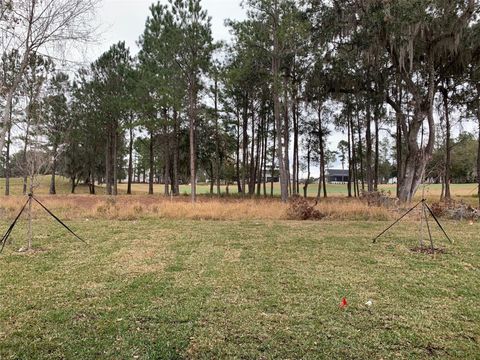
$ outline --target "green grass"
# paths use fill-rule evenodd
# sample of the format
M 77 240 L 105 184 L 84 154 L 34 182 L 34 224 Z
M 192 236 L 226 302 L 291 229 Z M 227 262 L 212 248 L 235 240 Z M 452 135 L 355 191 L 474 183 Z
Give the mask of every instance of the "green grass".
M 451 190 L 453 197 L 464 198 L 473 198 L 477 195 L 478 184 L 451 184 Z M 346 196 L 348 192 L 346 184 L 327 184 L 327 191 L 330 196 Z M 441 184 L 427 184 L 425 187 L 425 195 L 428 197 L 439 197 L 441 192 Z M 148 184 L 139 183 L 132 185 L 132 191 L 137 194 L 144 194 L 148 192 Z M 396 184 L 386 184 L 380 185 L 379 189 L 390 193 L 395 197 L 396 189 Z M 210 186 L 207 184 L 199 184 L 197 187 L 197 194 L 208 194 L 210 191 Z M 318 191 L 318 183 L 308 185 L 308 196 L 315 197 Z M 154 184 L 154 193 L 164 193 L 164 184 Z M 190 185 L 180 185 L 180 194 L 190 194 Z M 278 183 L 274 183 L 273 195 L 280 196 L 280 188 Z M 233 184 L 229 186 L 229 194 L 237 194 L 237 185 Z M 127 184 L 119 184 L 119 191 L 126 192 Z M 222 184 L 221 189 L 222 194 L 226 192 L 226 187 Z M 417 196 L 421 197 L 422 192 L 422 188 L 419 188 Z M 267 184 L 267 194 L 270 195 L 270 184 Z M 303 185 L 300 183 L 300 192 L 303 196 Z M 263 194 L 263 187 L 260 192 Z M 213 191 L 216 192 L 216 187 Z
M 468 359 L 478 358 L 480 351 L 480 306 L 478 302 L 480 250 L 478 235 L 480 224 L 446 222 L 446 228 L 457 243 L 449 245 L 435 232 L 436 245 L 447 248 L 447 253 L 434 257 L 409 251 L 417 242 L 416 224 L 406 222 L 400 224 L 374 245 L 370 239 L 388 224 L 383 222 L 234 222 L 145 220 L 135 221 L 70 221 L 73 228 L 90 241 L 89 247 L 68 236 L 61 227 L 46 218 L 34 222 L 36 253 L 20 254 L 15 252 L 24 242 L 25 224 L 21 223 L 13 234 L 13 241 L 0 257 L 0 359 L 159 359 L 176 358 L 209 359 L 237 358 L 242 359 L 425 358 L 430 357 Z M 338 306 L 343 295 L 347 297 L 349 305 L 345 311 Z M 364 305 L 370 298 L 374 305 L 369 308 Z
M 70 194 L 71 190 L 69 179 L 65 178 L 66 177 L 56 176 L 56 192 L 59 194 Z M 38 182 L 34 190 L 38 194 L 49 194 L 50 176 L 38 176 Z M 23 178 L 10 178 L 10 195 L 21 195 L 23 191 Z M 88 186 L 83 185 L 79 184 L 76 189 L 76 193 L 81 194 L 88 194 Z M 5 192 L 5 178 L 0 178 L 0 196 L 3 196 Z M 29 191 L 29 186 L 30 182 L 27 180 L 27 191 Z

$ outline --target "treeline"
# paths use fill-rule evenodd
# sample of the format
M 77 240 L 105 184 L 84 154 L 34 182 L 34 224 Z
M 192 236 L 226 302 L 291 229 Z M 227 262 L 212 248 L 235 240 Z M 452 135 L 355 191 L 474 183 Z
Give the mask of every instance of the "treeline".
M 459 121 L 480 123 L 480 29 L 478 19 L 479 6 L 475 0 L 396 2 L 371 0 L 359 2 L 334 1 L 247 0 L 244 4 L 248 15 L 245 21 L 226 21 L 234 39 L 229 44 L 215 43 L 212 38 L 210 19 L 198 0 L 174 0 L 165 5 L 153 4 L 139 41 L 140 51 L 134 56 L 123 42 L 114 45 L 89 66 L 70 76 L 57 70 L 49 57 L 33 52 L 9 106 L 3 161 L 5 177 L 12 176 L 12 163 L 17 172 L 32 178 L 39 173 L 52 174 L 50 193 L 55 194 L 55 174 L 70 177 L 73 191 L 79 182 L 89 184 L 91 193 L 95 192 L 95 184 L 104 184 L 107 194 L 117 195 L 119 182 L 126 181 L 129 194 L 133 182 L 146 181 L 152 194 L 155 182 L 164 184 L 164 194 L 178 195 L 180 184 L 190 183 L 192 200 L 195 201 L 197 180 L 209 179 L 212 193 L 220 194 L 222 185 L 248 195 L 273 195 L 273 182 L 278 176 L 282 201 L 295 194 L 306 194 L 314 167 L 320 169 L 318 196 L 327 196 L 325 170 L 337 161 L 349 170 L 348 196 L 358 196 L 362 190 L 372 191 L 391 178 L 398 178 L 397 195 L 403 202 L 411 200 L 423 180 L 440 181 L 444 186 L 443 197 L 449 198 L 452 178 L 463 181 L 480 181 L 480 138 L 463 134 L 456 140 L 451 133 Z M 4 52 L 2 59 L 1 77 L 4 84 L 12 83 L 23 61 L 18 52 Z M 456 145 L 467 142 L 477 153 L 458 151 Z M 333 132 L 343 132 L 345 140 L 330 145 Z M 17 151 L 13 155 L 11 143 L 15 141 Z

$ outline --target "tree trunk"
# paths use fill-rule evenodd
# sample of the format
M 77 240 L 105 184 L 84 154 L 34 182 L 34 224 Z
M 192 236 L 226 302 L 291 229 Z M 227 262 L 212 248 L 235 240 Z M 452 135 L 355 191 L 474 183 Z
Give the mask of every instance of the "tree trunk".
M 297 97 L 295 94 L 292 104 L 292 109 L 293 131 L 293 188 L 293 194 L 298 194 L 298 184 L 299 180 L 298 178 L 299 170 L 298 172 L 299 166 L 298 162 L 299 158 L 298 153 L 298 139 L 299 133 L 297 111 Z
M 244 191 L 243 190 L 240 177 L 240 115 L 238 109 L 237 111 L 237 119 L 236 146 L 236 177 L 238 193 L 240 194 Z
M 179 155 L 178 122 L 178 115 L 177 110 L 173 110 L 174 132 L 173 136 L 174 138 L 174 143 L 173 166 L 173 191 L 174 195 L 179 195 L 179 182 L 178 169 Z
M 477 158 L 477 179 L 478 187 L 477 194 L 478 198 L 479 208 L 480 210 L 480 101 L 477 107 L 477 111 L 478 133 L 478 137 Z M 477 84 L 477 96 L 480 96 L 480 84 Z
M 352 197 L 352 181 L 353 175 L 352 166 L 352 162 L 351 141 L 350 121 L 348 118 L 347 123 L 347 134 L 348 158 L 348 167 L 349 173 L 348 177 L 347 186 L 348 197 Z M 352 116 L 349 113 L 348 117 Z
M 75 192 L 76 187 L 77 183 L 76 180 L 76 176 L 72 176 L 70 177 L 71 181 L 71 194 L 74 194 Z
M 296 149 L 297 147 L 296 154 L 296 165 L 297 163 L 296 170 L 296 193 L 299 194 L 300 190 L 300 150 L 299 139 L 298 139 L 300 135 L 300 109 L 299 100 L 297 96 L 296 103 L 296 109 L 297 135 L 296 144 L 297 142 Z
M 154 136 L 152 131 L 150 131 L 149 152 L 149 188 L 148 193 L 149 195 L 153 195 L 154 191 Z
M 22 191 L 23 195 L 27 195 L 27 183 L 28 179 L 27 175 L 24 175 L 23 178 L 23 186 Z
M 165 172 L 164 179 L 164 193 L 165 197 L 170 195 L 170 144 L 168 139 L 168 135 L 166 132 L 165 136 L 166 138 L 165 144 L 165 148 L 164 159 L 165 167 L 164 174 Z
M 193 76 L 191 76 L 189 87 L 189 136 L 190 158 L 190 170 L 191 192 L 191 202 L 194 203 L 196 202 L 196 104 L 197 100 L 196 85 L 196 78 Z
M 257 129 L 256 150 L 255 161 L 254 174 L 254 178 L 253 187 L 254 189 L 256 185 L 257 191 L 257 195 L 260 195 L 260 191 L 261 187 L 260 188 L 261 180 L 261 166 L 262 168 L 261 160 L 262 162 L 261 155 L 261 151 L 263 151 L 261 148 L 261 144 L 263 143 L 263 139 L 261 139 L 261 132 L 264 131 L 260 129 L 262 125 L 260 123 Z M 262 117 L 261 123 L 263 124 L 263 119 Z
M 138 163 L 138 158 L 136 158 L 135 161 L 135 167 L 134 171 L 136 175 L 136 182 L 139 183 L 141 182 L 141 169 Z
M 284 80 L 284 127 L 283 131 L 284 141 L 284 154 L 285 170 L 288 194 L 292 194 L 292 189 L 290 169 L 289 149 L 290 129 L 289 105 L 288 86 L 287 75 L 285 75 Z
M 27 195 L 27 178 L 28 180 L 27 172 L 27 157 L 28 143 L 28 139 L 30 135 L 29 133 L 30 123 L 30 119 L 27 118 L 27 122 L 28 120 L 25 136 L 24 146 L 23 159 L 23 166 L 25 167 L 24 171 L 23 182 L 23 187 L 22 192 L 23 190 L 23 195 Z
M 273 132 L 272 136 L 273 140 L 272 154 L 271 173 L 270 192 L 270 196 L 273 197 L 274 195 L 274 183 L 273 179 L 275 171 L 275 165 L 276 147 L 276 141 L 277 137 L 276 128 L 276 121 L 273 121 Z
M 413 198 L 424 177 L 427 163 L 431 159 L 434 147 L 435 137 L 435 125 L 433 113 L 434 97 L 436 92 L 437 86 L 435 75 L 435 70 L 433 60 L 429 60 L 429 67 L 428 82 L 428 91 L 426 96 L 417 95 L 414 99 L 415 106 L 412 120 L 408 128 L 406 147 L 407 145 L 407 154 L 404 168 L 405 172 L 402 185 L 400 186 L 399 195 L 400 201 L 409 203 Z M 426 117 L 428 125 L 428 141 L 425 147 L 423 144 L 423 129 L 422 132 L 422 147 L 418 146 L 418 136 Z M 433 59 L 433 55 L 430 54 L 429 59 Z M 401 118 L 405 121 L 405 115 Z M 412 90 L 412 94 L 417 92 Z
M 356 153 L 356 146 L 354 134 L 355 133 L 353 123 L 353 117 L 351 113 L 349 116 L 350 125 L 351 137 L 352 157 L 351 156 L 352 164 L 352 172 L 353 180 L 354 192 L 354 196 L 357 197 L 359 193 L 358 190 L 358 183 Z
M 217 191 L 217 195 L 219 196 L 221 195 L 220 178 L 220 149 L 219 126 L 218 102 L 218 79 L 216 74 L 214 82 L 214 100 L 215 122 L 215 176 Z
M 323 125 L 322 114 L 323 102 L 319 100 L 317 112 L 318 110 L 319 140 L 320 166 L 319 181 L 319 185 L 317 195 L 317 199 L 319 199 L 323 187 L 324 197 L 327 197 L 326 183 L 325 174 L 326 161 L 325 157 L 324 134 L 324 129 Z
M 323 183 L 322 178 L 321 165 L 319 171 L 318 186 L 317 191 L 317 195 L 316 197 L 317 201 L 319 200 L 321 196 Z
M 279 21 L 277 4 L 275 2 L 275 10 L 274 8 L 275 16 L 273 30 L 273 44 L 272 69 L 273 81 L 272 92 L 274 107 L 274 114 L 276 126 L 277 148 L 277 155 L 280 172 L 280 180 L 281 200 L 285 203 L 288 199 L 288 170 L 286 167 L 287 162 L 285 161 L 284 156 L 282 142 L 282 130 L 288 132 L 287 124 L 285 124 L 285 128 L 282 126 L 279 96 L 279 80 L 278 78 L 280 69 L 279 42 L 277 31 L 277 26 Z M 285 157 L 288 157 L 288 153 L 285 150 Z M 286 149 L 288 149 L 287 144 L 284 144 Z
M 400 188 L 402 187 L 403 177 L 403 172 L 404 174 L 403 168 L 402 139 L 402 132 L 400 124 L 400 120 L 401 116 L 398 112 L 396 115 L 397 120 L 396 139 L 396 154 L 397 176 L 397 187 L 396 191 L 397 195 L 397 198 L 400 198 Z
M 375 149 L 374 170 L 374 191 L 378 191 L 379 175 L 379 115 L 377 111 L 376 110 L 374 114 L 375 136 Z
M 255 172 L 256 165 L 255 162 L 255 147 L 256 139 L 258 139 L 258 134 L 255 133 L 255 119 L 253 105 L 253 100 L 252 102 L 252 106 L 251 133 L 251 142 L 250 153 L 249 176 L 249 195 L 253 195 L 255 192 L 256 170 Z
M 32 197 L 30 197 L 28 203 L 28 232 L 27 236 L 28 238 L 28 242 L 27 249 L 28 251 L 32 249 L 32 240 L 33 236 L 32 231 Z
M 31 53 L 31 49 L 28 45 L 31 29 L 31 27 L 29 27 L 27 39 L 27 48 L 25 49 L 21 63 L 17 73 L 14 78 L 11 87 L 6 91 L 5 106 L 2 113 L 2 118 L 0 130 L 0 149 L 4 149 L 6 138 L 6 134 L 8 130 L 11 126 L 11 118 L 12 102 L 16 91 L 22 80 L 25 69 L 27 68 Z
M 5 195 L 8 196 L 10 195 L 10 175 L 11 171 L 10 156 L 11 134 L 11 118 L 12 110 L 10 110 L 10 120 L 8 125 L 7 134 L 6 150 L 5 163 Z
M 264 130 L 265 119 L 264 106 L 262 106 L 259 128 L 257 132 L 257 144 L 256 177 L 256 195 L 259 196 L 261 195 L 262 180 L 262 176 L 264 160 L 264 138 L 265 128 Z
M 362 189 L 364 192 L 365 188 L 365 179 L 364 167 L 363 158 L 363 149 L 361 133 L 361 126 L 360 117 L 357 113 L 357 132 L 359 141 L 358 144 L 358 149 L 359 153 L 358 157 L 360 161 L 360 177 Z
M 113 195 L 117 196 L 118 192 L 118 159 L 117 152 L 118 130 L 118 126 L 117 122 L 115 122 L 113 134 L 113 139 L 112 156 L 113 162 L 112 160 L 113 170 Z
M 55 181 L 57 162 L 57 147 L 58 146 L 54 145 L 52 154 L 53 154 L 52 168 L 51 172 L 52 170 L 50 185 L 49 194 L 52 195 L 56 194 L 56 179 Z
M 371 125 L 371 108 L 369 103 L 367 101 L 366 132 L 366 166 L 367 188 L 368 192 L 373 192 L 373 179 L 374 177 L 372 171 L 372 148 Z M 362 139 L 359 138 L 360 144 Z M 362 171 L 362 179 L 363 177 L 363 169 Z M 362 156 L 362 154 L 359 155 Z M 363 189 L 363 183 L 362 187 Z M 363 182 L 363 178 L 362 181 Z
M 281 201 L 286 202 L 288 198 L 288 173 L 286 167 L 286 162 L 284 159 L 284 152 L 283 154 L 284 143 L 282 146 L 282 130 L 284 131 L 287 129 L 284 129 L 281 122 L 280 109 L 280 105 L 276 89 L 274 92 L 274 97 L 275 119 L 277 129 L 276 133 L 277 137 L 277 156 L 279 165 L 280 175 L 280 183 Z
M 243 192 L 244 194 L 246 191 L 246 171 L 248 159 L 248 95 L 245 95 L 243 107 L 242 124 L 242 159 L 241 180 Z
M 268 138 L 269 126 L 268 115 L 266 115 L 266 120 L 265 118 L 266 123 L 266 127 L 263 140 L 264 142 L 263 148 L 264 152 L 263 157 L 263 174 L 262 178 L 263 184 L 263 194 L 265 198 L 267 195 L 266 183 L 267 181 L 266 177 L 267 171 L 267 154 Z
M 170 164 L 169 153 L 165 163 L 164 174 L 164 195 L 166 196 L 170 196 Z
M 451 178 L 450 174 L 451 164 L 451 132 L 449 112 L 448 101 L 448 92 L 446 89 L 442 89 L 443 101 L 445 117 L 446 125 L 446 133 L 445 156 L 445 167 L 444 172 L 445 186 L 444 199 L 447 201 L 451 200 L 450 184 Z
M 213 163 L 210 160 L 210 172 L 211 176 L 210 187 L 210 195 L 213 195 L 214 191 L 215 179 L 214 171 L 215 172 Z
M 106 153 L 105 172 L 106 192 L 107 196 L 112 194 L 112 188 L 110 179 L 111 177 L 110 173 L 111 167 L 111 135 L 110 126 L 109 126 L 107 131 L 106 144 Z
M 33 169 L 30 178 L 29 198 L 28 205 L 28 250 L 31 250 L 32 248 L 33 233 L 32 232 L 32 203 L 33 197 L 32 199 L 34 187 L 33 188 L 34 181 L 35 163 L 34 161 Z
M 327 192 L 326 179 L 325 162 L 324 160 L 324 163 L 321 169 L 321 173 L 323 193 L 324 198 L 327 198 Z
M 95 193 L 95 178 L 93 169 L 91 169 L 90 174 L 89 192 L 92 195 L 96 194 Z
M 400 199 L 400 189 L 402 185 L 404 171 L 403 166 L 403 154 L 402 131 L 402 125 L 404 121 L 403 114 L 399 111 L 402 107 L 402 100 L 403 96 L 402 92 L 401 83 L 398 78 L 395 89 L 396 95 L 396 102 L 398 105 L 398 109 L 395 109 L 396 119 L 396 160 L 397 176 L 396 197 Z
M 443 172 L 440 176 L 441 189 L 440 200 L 441 201 L 443 201 L 445 193 L 445 178 Z
M 134 126 L 130 125 L 129 132 L 129 148 L 128 169 L 128 173 L 127 190 L 127 194 L 132 194 L 132 188 L 133 168 L 133 141 L 134 143 L 133 127 Z
M 307 198 L 308 194 L 308 188 L 310 177 L 310 172 L 311 154 L 311 147 L 310 142 L 308 142 L 307 147 L 307 177 L 306 179 L 303 187 L 304 197 Z
M 416 113 L 409 129 L 409 133 L 407 141 L 408 150 L 404 166 L 405 171 L 401 187 L 399 193 L 399 199 L 403 202 L 410 203 L 423 179 L 426 165 L 431 156 L 431 150 L 433 146 L 427 145 L 427 148 L 420 148 L 417 143 L 418 135 L 422 126 L 424 116 L 420 113 Z M 430 109 L 429 120 L 433 125 L 433 116 L 432 109 Z M 434 133 L 430 133 L 430 138 L 434 137 Z M 433 126 L 431 126 L 429 131 L 434 131 Z M 429 144 L 433 144 L 433 140 L 429 140 Z

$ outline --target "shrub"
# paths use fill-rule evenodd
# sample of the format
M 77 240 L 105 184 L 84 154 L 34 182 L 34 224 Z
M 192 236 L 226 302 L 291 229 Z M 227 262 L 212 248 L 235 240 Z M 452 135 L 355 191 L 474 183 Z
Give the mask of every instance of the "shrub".
M 446 207 L 444 203 L 440 203 L 436 202 L 430 205 L 430 207 L 433 213 L 436 217 L 440 217 L 444 216 L 446 211 Z
M 438 203 L 433 203 L 430 207 L 435 216 L 440 217 L 446 217 L 455 220 L 469 220 L 476 221 L 480 218 L 480 214 L 479 210 L 461 201 L 459 202 L 452 200 Z
M 399 201 L 395 198 L 392 198 L 390 191 L 386 192 L 384 190 L 376 191 L 372 191 L 370 192 L 362 190 L 360 196 L 360 200 L 367 203 L 370 206 L 387 207 L 385 208 L 393 207 L 397 207 Z
M 447 211 L 447 215 L 452 219 L 457 220 L 466 220 L 477 221 L 480 217 L 480 211 L 467 204 L 461 203 L 458 205 L 450 207 Z
M 307 199 L 303 198 L 299 196 L 295 196 L 290 198 L 289 203 L 287 210 L 287 218 L 293 220 L 319 220 L 325 217 L 319 210 L 315 209 L 315 205 L 310 205 Z

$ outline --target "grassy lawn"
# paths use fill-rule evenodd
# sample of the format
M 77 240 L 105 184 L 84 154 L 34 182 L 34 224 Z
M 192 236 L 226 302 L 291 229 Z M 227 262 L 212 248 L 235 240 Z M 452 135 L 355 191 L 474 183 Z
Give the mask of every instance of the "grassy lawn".
M 476 202 L 478 184 L 451 184 L 451 188 L 452 196 L 459 200 L 463 199 L 470 202 Z M 329 196 L 346 196 L 348 192 L 346 184 L 327 184 L 327 191 Z M 441 184 L 429 184 L 425 186 L 425 195 L 426 197 L 438 200 L 441 193 Z M 132 184 L 132 191 L 137 194 L 144 194 L 148 193 L 148 184 Z M 395 197 L 396 189 L 396 184 L 380 185 L 380 189 L 390 193 Z M 310 184 L 308 188 L 308 196 L 313 197 L 317 196 L 318 188 L 318 184 Z M 208 194 L 210 191 L 210 186 L 205 184 L 200 184 L 196 187 L 199 194 Z M 180 193 L 185 195 L 190 194 L 190 185 L 180 185 Z M 154 184 L 154 193 L 164 193 L 164 184 Z M 280 188 L 278 183 L 274 183 L 274 195 L 280 196 Z M 237 189 L 236 185 L 230 185 L 229 190 L 229 194 L 237 194 Z M 127 184 L 119 184 L 119 192 L 126 192 Z M 422 193 L 422 188 L 420 188 L 416 196 L 421 199 Z M 270 195 L 270 184 L 267 185 L 267 194 Z M 221 186 L 222 194 L 226 191 L 225 186 Z M 303 185 L 300 185 L 300 192 L 303 196 Z M 261 191 L 263 195 L 263 187 Z M 216 192 L 216 188 L 213 190 Z
M 38 176 L 38 183 L 35 189 L 36 194 L 49 194 L 50 176 Z M 65 177 L 57 176 L 56 179 L 56 190 L 58 194 L 69 194 L 71 191 L 69 180 Z M 10 195 L 21 195 L 23 191 L 23 178 L 10 178 Z M 76 189 L 76 193 L 81 194 L 88 194 L 88 186 L 79 185 Z M 0 178 L 0 196 L 3 196 L 5 192 L 5 178 Z M 27 192 L 29 189 L 29 184 L 27 187 Z
M 61 227 L 47 219 L 37 219 L 34 224 L 36 253 L 22 254 L 14 252 L 24 243 L 25 223 L 13 232 L 13 241 L 0 257 L 0 359 L 156 359 L 179 358 L 204 359 L 240 358 L 244 359 L 423 358 L 430 357 L 468 359 L 478 358 L 480 351 L 480 305 L 478 299 L 480 284 L 480 244 L 478 240 L 479 224 L 445 222 L 447 230 L 457 242 L 449 246 L 436 231 L 437 246 L 446 247 L 447 253 L 434 257 L 409 251 L 417 242 L 416 223 L 403 222 L 374 246 L 370 239 L 386 226 L 387 222 L 202 221 L 139 220 L 135 221 L 100 221 L 72 220 L 69 224 L 91 242 L 88 247 L 68 236 Z M 345 310 L 338 308 L 343 295 L 350 304 Z M 364 304 L 369 298 L 374 302 L 370 308 Z

